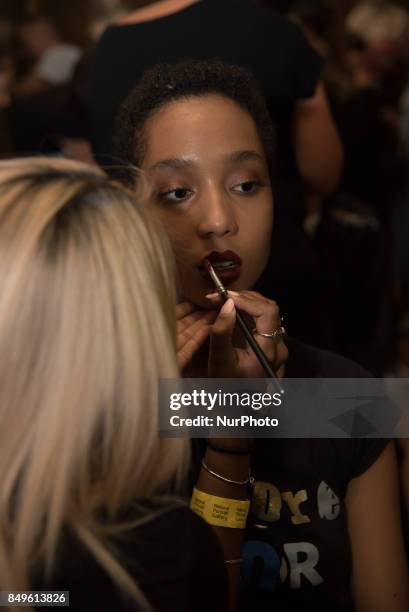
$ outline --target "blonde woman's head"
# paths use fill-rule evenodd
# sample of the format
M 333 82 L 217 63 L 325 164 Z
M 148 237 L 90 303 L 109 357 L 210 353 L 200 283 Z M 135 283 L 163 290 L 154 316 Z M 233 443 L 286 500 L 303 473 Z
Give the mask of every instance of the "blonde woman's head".
M 0 162 L 0 386 L 0 567 L 1 589 L 25 588 L 32 563 L 43 561 L 50 570 L 62 527 L 67 523 L 115 577 L 132 591 L 130 580 L 102 546 L 99 531 L 101 510 L 114 524 L 120 511 L 136 500 L 168 491 L 170 484 L 181 482 L 187 457 L 187 441 L 158 438 L 158 379 L 178 376 L 174 347 L 174 299 L 172 257 L 165 235 L 149 215 L 143 194 L 132 195 L 89 166 L 65 160 L 33 158 Z

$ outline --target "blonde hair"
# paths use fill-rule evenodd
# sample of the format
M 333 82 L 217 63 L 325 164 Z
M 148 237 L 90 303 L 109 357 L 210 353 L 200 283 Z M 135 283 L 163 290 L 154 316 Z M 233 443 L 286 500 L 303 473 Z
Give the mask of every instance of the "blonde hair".
M 175 355 L 175 305 L 172 254 L 167 238 L 142 202 L 147 193 L 131 194 L 88 165 L 61 159 L 35 158 L 0 161 L 0 353 L 3 361 L 0 370 L 0 590 L 22 590 L 30 588 L 30 570 L 40 564 L 50 576 L 63 528 L 67 525 L 116 581 L 142 604 L 147 604 L 141 592 L 111 550 L 110 537 L 127 527 L 118 520 L 119 512 L 139 499 L 170 491 L 171 482 L 176 489 L 183 480 L 188 459 L 188 440 L 158 438 L 158 379 L 178 377 Z

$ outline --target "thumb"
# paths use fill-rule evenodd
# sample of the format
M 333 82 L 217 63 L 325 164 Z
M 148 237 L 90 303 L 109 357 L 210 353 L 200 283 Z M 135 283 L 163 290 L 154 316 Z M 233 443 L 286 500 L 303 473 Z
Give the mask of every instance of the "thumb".
M 236 354 L 232 344 L 232 338 L 236 320 L 236 312 L 233 300 L 229 298 L 222 307 L 216 320 L 212 327 L 210 338 L 209 367 L 209 375 L 216 377 L 234 377 L 234 373 L 236 365 Z

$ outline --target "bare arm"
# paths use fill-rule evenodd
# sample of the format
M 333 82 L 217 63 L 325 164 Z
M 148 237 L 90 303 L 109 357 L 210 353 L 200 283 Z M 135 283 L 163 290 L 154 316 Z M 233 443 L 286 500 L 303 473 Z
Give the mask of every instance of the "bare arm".
M 215 472 L 233 480 L 242 481 L 247 478 L 250 462 L 250 454 L 238 455 L 218 452 L 208 448 L 205 455 L 205 464 Z M 197 485 L 199 490 L 222 498 L 243 500 L 248 499 L 248 486 L 231 484 L 218 480 L 202 468 Z M 213 527 L 218 537 L 224 551 L 225 559 L 236 560 L 241 558 L 241 548 L 245 529 L 233 529 L 225 527 Z M 241 569 L 240 564 L 226 564 L 229 577 L 229 612 L 236 612 Z M 234 451 L 239 448 L 246 448 L 251 443 L 246 439 L 217 439 L 213 441 L 216 446 Z
M 341 175 L 343 159 L 343 152 L 340 139 L 330 111 L 323 83 L 319 82 L 313 97 L 305 100 L 298 100 L 295 106 L 293 118 L 293 139 L 297 165 L 302 177 L 310 190 L 322 196 L 326 196 L 336 188 Z
M 357 612 L 407 612 L 409 608 L 409 576 L 402 535 L 399 500 L 398 472 L 394 445 L 391 441 L 378 459 L 364 474 L 352 480 L 348 487 L 346 500 L 353 561 L 353 582 L 355 603 Z

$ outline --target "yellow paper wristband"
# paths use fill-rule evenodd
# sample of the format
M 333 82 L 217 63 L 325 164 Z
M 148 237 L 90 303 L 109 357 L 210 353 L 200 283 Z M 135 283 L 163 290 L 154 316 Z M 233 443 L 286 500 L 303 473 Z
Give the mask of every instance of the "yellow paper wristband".
M 190 506 L 193 511 L 204 519 L 208 523 L 215 526 L 244 529 L 245 527 L 250 505 L 250 500 L 239 500 L 220 497 L 208 494 L 194 488 Z

